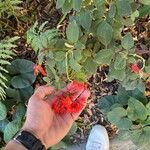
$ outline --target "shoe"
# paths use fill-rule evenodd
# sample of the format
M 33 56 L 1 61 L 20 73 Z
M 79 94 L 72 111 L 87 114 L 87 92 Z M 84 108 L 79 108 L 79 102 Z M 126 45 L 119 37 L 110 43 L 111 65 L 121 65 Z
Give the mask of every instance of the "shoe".
M 86 150 L 109 150 L 109 140 L 108 135 L 106 130 L 103 126 L 99 125 L 97 125 L 93 127 L 90 133 L 86 146 Z

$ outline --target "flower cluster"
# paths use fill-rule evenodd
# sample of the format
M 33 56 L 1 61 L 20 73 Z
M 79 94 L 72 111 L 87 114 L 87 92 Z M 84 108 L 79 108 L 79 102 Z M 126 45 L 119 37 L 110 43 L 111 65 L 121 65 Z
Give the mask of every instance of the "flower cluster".
M 136 64 L 131 64 L 131 66 L 130 67 L 132 72 L 135 73 L 139 73 L 140 69 L 138 65 L 135 63 Z
M 33 70 L 34 70 L 34 74 L 37 75 L 40 73 L 44 76 L 47 76 L 47 74 L 44 68 L 39 64 L 35 64 Z
M 61 91 L 58 96 L 57 95 L 52 105 L 52 109 L 53 109 L 55 113 L 60 113 L 58 114 L 69 112 L 69 113 L 73 113 L 80 112 L 85 105 L 86 101 L 88 97 L 89 96 L 83 95 L 82 95 L 85 90 L 87 90 L 87 86 L 85 84 L 76 82 L 77 81 L 73 81 L 73 82 L 69 84 L 66 88 Z

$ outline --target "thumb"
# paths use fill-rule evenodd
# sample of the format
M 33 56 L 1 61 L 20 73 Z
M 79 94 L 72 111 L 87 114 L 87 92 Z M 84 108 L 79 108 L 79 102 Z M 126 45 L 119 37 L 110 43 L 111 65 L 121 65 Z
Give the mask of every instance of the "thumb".
M 48 95 L 50 95 L 53 91 L 54 93 L 54 87 L 48 86 L 40 86 L 35 92 L 33 95 L 34 96 L 41 98 L 39 99 L 43 99 Z

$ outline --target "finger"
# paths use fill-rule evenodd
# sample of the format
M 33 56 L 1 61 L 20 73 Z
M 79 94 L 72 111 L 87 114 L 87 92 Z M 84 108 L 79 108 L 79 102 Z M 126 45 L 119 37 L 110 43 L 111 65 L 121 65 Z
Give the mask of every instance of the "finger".
M 77 102 L 80 106 L 81 105 L 79 112 L 71 113 L 71 115 L 73 118 L 73 120 L 76 120 L 79 116 L 86 106 L 87 102 L 87 100 L 90 96 L 90 91 L 89 90 L 85 90 L 76 101 L 76 104 Z
M 47 95 L 50 95 L 53 91 L 54 93 L 54 88 L 50 86 L 40 86 L 35 92 L 33 96 L 36 96 L 40 98 L 40 99 L 44 99 Z

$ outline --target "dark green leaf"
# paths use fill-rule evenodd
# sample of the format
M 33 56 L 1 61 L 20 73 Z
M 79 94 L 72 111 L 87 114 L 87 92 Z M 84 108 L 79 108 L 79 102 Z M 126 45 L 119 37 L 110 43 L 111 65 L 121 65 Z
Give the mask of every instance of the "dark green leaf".
M 117 96 L 113 95 L 111 96 L 105 96 L 100 99 L 99 98 L 98 105 L 98 106 L 102 112 L 106 113 L 110 111 L 112 106 L 116 104 L 120 104 L 118 102 Z
M 10 65 L 7 67 L 10 74 L 14 74 L 13 75 L 21 73 L 26 73 L 33 72 L 33 69 L 34 63 L 28 60 L 24 59 L 14 59 L 16 60 L 12 61 L 11 65 Z
M 10 122 L 6 119 L 2 120 L 0 120 L 0 132 L 4 132 L 6 125 Z
M 15 76 L 11 79 L 11 83 L 13 87 L 17 88 L 21 89 L 19 88 L 24 88 L 28 87 L 33 84 L 36 78 L 33 73 L 24 73 L 26 74 L 22 74 Z
M 68 134 L 70 136 L 76 133 L 76 132 L 78 128 L 77 123 L 74 123 L 70 130 Z

